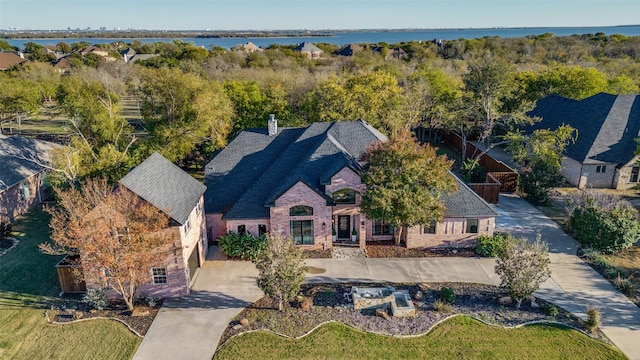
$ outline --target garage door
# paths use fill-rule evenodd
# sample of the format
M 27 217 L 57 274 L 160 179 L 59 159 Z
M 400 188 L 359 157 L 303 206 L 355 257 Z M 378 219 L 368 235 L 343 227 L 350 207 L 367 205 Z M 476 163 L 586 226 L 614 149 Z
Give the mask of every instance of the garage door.
M 190 281 L 192 281 L 195 275 L 197 269 L 200 265 L 198 253 L 199 253 L 199 243 L 198 246 L 196 246 L 194 250 L 189 257 L 188 262 Z

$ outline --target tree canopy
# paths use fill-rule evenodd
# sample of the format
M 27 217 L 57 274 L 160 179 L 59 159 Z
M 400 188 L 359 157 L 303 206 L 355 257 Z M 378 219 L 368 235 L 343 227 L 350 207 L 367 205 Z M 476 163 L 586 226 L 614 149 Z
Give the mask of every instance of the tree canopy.
M 445 155 L 437 155 L 436 150 L 428 144 L 419 145 L 414 137 L 407 131 L 402 131 L 396 135 L 390 137 L 389 141 L 373 144 L 367 151 L 364 158 L 368 166 L 362 177 L 367 187 L 362 197 L 361 210 L 369 219 L 383 219 L 390 222 L 396 229 L 395 237 L 397 242 L 401 240 L 402 228 L 417 225 L 427 225 L 433 220 L 443 220 L 445 208 L 441 198 L 443 193 L 450 193 L 456 190 L 457 186 L 453 175 L 449 171 L 453 162 L 447 159 Z

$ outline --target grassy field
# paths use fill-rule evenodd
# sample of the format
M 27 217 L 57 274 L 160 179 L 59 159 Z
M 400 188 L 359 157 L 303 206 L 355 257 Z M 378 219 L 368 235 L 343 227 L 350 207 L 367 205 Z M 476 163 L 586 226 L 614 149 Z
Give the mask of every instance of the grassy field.
M 459 316 L 441 324 L 428 334 L 423 336 L 403 339 L 361 332 L 344 325 L 333 323 L 325 325 L 300 340 L 287 339 L 271 333 L 263 332 L 249 333 L 232 339 L 215 354 L 214 359 L 380 359 L 422 359 L 426 358 L 443 359 L 626 359 L 622 353 L 608 345 L 592 339 L 572 329 L 547 325 L 534 325 L 516 329 L 505 329 L 488 326 L 467 317 Z
M 14 235 L 20 242 L 18 246 L 0 258 L 0 359 L 124 359 L 131 358 L 141 340 L 126 329 L 125 325 L 109 320 L 95 320 L 67 325 L 52 325 L 45 320 L 44 312 L 60 291 L 56 272 L 54 266 L 62 257 L 41 254 L 37 246 L 49 238 L 48 215 L 41 211 L 34 211 L 14 223 Z

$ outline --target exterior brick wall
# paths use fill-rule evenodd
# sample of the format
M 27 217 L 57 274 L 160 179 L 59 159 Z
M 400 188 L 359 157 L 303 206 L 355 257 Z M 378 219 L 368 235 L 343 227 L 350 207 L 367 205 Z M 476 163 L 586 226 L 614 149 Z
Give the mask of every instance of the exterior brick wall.
M 448 218 L 436 224 L 436 234 L 423 234 L 421 226 L 415 226 L 407 229 L 405 240 L 408 248 L 439 247 L 464 247 L 473 246 L 478 236 L 483 234 L 488 235 L 492 235 L 495 227 L 495 218 L 480 218 L 478 224 L 478 233 L 466 233 L 466 219 L 460 218 Z
M 162 250 L 166 255 L 163 262 L 154 267 L 165 267 L 167 271 L 167 284 L 156 285 L 152 284 L 152 269 L 148 271 L 149 282 L 140 287 L 138 293 L 152 295 L 156 297 L 179 297 L 189 294 L 189 283 L 186 265 L 183 259 L 179 227 L 172 227 L 164 230 L 167 234 L 166 246 Z M 81 256 L 85 279 L 87 289 L 97 289 L 105 287 L 105 283 L 101 268 L 94 266 L 91 260 Z M 109 291 L 109 296 L 114 299 L 118 296 L 114 291 Z
M 13 221 L 16 217 L 25 213 L 32 209 L 36 205 L 40 203 L 40 200 L 38 194 L 40 187 L 42 173 L 39 173 L 28 178 L 6 190 L 0 193 L 0 220 L 6 220 Z M 28 188 L 29 196 L 24 200 L 20 190 L 25 184 Z
M 227 226 L 226 221 L 222 219 L 223 215 L 224 214 L 217 213 L 213 214 L 206 214 L 206 223 L 208 238 L 213 241 L 224 235 L 227 231 Z
M 334 192 L 339 190 L 346 189 L 346 188 L 355 190 L 360 193 L 366 189 L 366 185 L 362 181 L 359 175 L 349 168 L 345 167 L 335 174 L 331 179 L 331 184 L 325 186 L 325 192 L 330 198 Z M 360 204 L 359 202 L 360 196 L 356 196 L 356 206 Z
M 331 247 L 332 243 L 331 225 L 332 213 L 331 206 L 327 206 L 327 200 L 315 192 L 302 182 L 298 182 L 276 200 L 274 206 L 270 208 L 270 218 L 269 229 L 277 232 L 286 237 L 290 237 L 290 220 L 313 220 L 314 232 L 314 245 L 304 245 L 305 248 L 309 248 L 322 249 L 322 247 Z M 303 205 L 313 207 L 313 216 L 289 216 L 289 208 L 299 205 Z M 324 222 L 326 229 L 321 229 Z
M 247 219 L 245 220 L 232 220 L 226 221 L 227 231 L 238 232 L 238 225 L 244 225 L 246 231 L 250 234 L 254 236 L 259 236 L 259 225 L 264 225 L 267 227 L 267 231 L 271 230 L 269 229 L 270 219 Z
M 149 281 L 140 287 L 138 293 L 158 297 L 178 297 L 188 295 L 190 288 L 190 280 L 188 264 L 189 255 L 194 251 L 198 251 L 201 265 L 205 260 L 208 248 L 205 227 L 205 219 L 203 207 L 203 197 L 200 197 L 200 212 L 195 206 L 189 216 L 190 222 L 190 230 L 186 234 L 183 226 L 173 226 L 162 231 L 166 233 L 167 239 L 164 248 L 159 250 L 166 254 L 162 262 L 152 267 L 166 268 L 167 274 L 167 284 L 153 284 L 151 267 L 149 271 Z M 93 265 L 90 259 L 82 258 L 82 263 L 87 289 L 104 287 L 104 278 L 102 274 L 102 270 Z M 110 296 L 115 297 L 115 293 L 111 292 Z
M 613 183 L 615 188 L 618 189 L 625 190 L 636 186 L 639 182 L 630 182 L 631 173 L 633 168 L 634 167 L 638 166 L 637 162 L 639 157 L 637 155 L 629 162 L 623 166 L 616 170 Z
M 615 164 L 603 164 L 597 165 L 589 164 L 583 164 L 582 169 L 582 177 L 587 180 L 583 180 L 583 187 L 592 188 L 611 188 L 613 184 L 613 181 L 615 173 Z M 605 171 L 598 173 L 596 168 L 599 167 L 606 166 Z
M 579 187 L 582 171 L 582 164 L 575 160 L 567 157 L 563 157 L 563 160 L 561 166 L 561 170 L 562 174 L 565 178 L 566 181 L 575 186 Z

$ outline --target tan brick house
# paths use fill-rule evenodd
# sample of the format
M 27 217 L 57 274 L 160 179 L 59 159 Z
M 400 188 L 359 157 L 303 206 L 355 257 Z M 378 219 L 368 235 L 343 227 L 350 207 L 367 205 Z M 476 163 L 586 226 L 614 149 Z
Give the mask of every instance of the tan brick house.
M 640 181 L 640 168 L 637 163 L 636 149 L 638 145 L 636 140 L 640 134 L 640 95 L 615 95 L 601 93 L 582 100 L 576 100 L 554 95 L 541 99 L 530 115 L 541 117 L 541 121 L 530 127 L 528 131 L 539 129 L 555 129 L 564 123 L 578 130 L 576 142 L 568 144 L 562 163 L 562 174 L 569 183 L 579 188 L 601 188 L 628 189 L 637 185 Z
M 188 294 L 200 266 L 204 261 L 208 250 L 203 209 L 205 186 L 159 154 L 154 153 L 120 180 L 119 185 L 128 189 L 169 216 L 169 227 L 163 231 L 169 234 L 164 250 L 166 254 L 165 260 L 149 269 L 149 281 L 139 289 L 139 294 L 148 294 L 158 297 L 180 297 Z M 101 288 L 104 283 L 100 269 L 94 268 L 84 258 L 82 263 L 87 288 Z
M 267 129 L 248 129 L 242 132 L 214 157 L 205 168 L 205 183 L 208 189 L 205 195 L 205 209 L 209 239 L 215 239 L 229 231 L 250 233 L 254 235 L 275 231 L 294 240 L 300 246 L 318 249 L 332 247 L 335 242 L 358 243 L 362 248 L 369 242 L 393 239 L 393 230 L 387 221 L 367 219 L 360 211 L 361 194 L 366 188 L 359 175 L 363 171 L 362 156 L 370 144 L 388 139 L 363 120 L 312 124 L 307 127 L 278 129 L 276 119 L 272 116 Z M 493 232 L 496 213 L 491 207 L 459 180 L 459 191 L 445 198 L 446 216 L 443 222 L 426 227 L 410 228 L 403 239 L 408 247 L 462 246 L 472 244 L 478 234 Z M 334 239 L 332 228 L 337 233 Z

